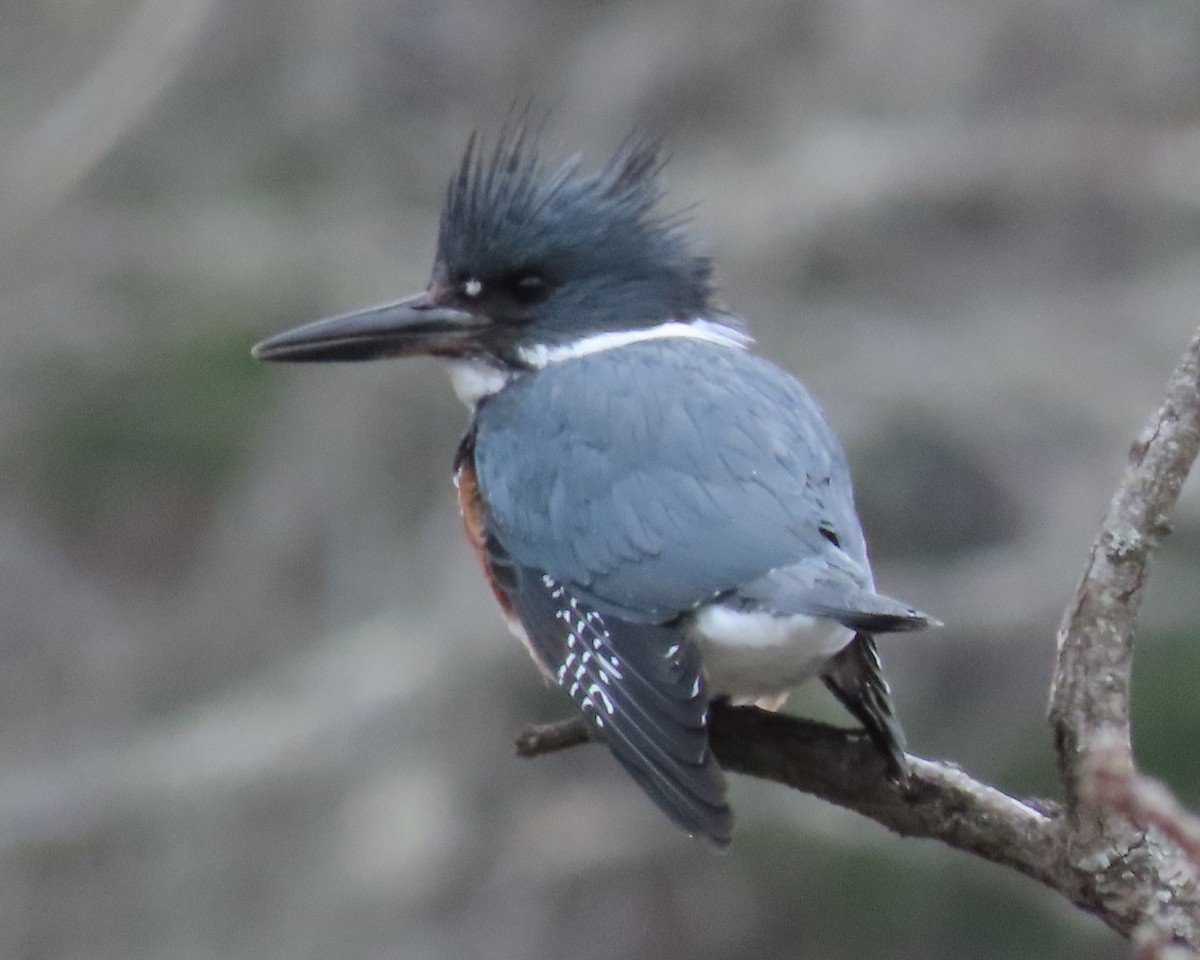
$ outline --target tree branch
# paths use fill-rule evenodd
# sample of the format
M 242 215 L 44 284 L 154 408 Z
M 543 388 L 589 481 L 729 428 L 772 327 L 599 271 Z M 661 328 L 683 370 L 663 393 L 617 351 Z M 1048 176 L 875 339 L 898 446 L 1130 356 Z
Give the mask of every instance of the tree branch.
M 1200 866 L 1200 819 L 1183 808 L 1168 788 L 1159 781 L 1138 772 L 1122 742 L 1115 739 L 1108 744 L 1097 743 L 1081 768 L 1080 801 L 1095 808 L 1117 812 L 1134 822 L 1156 827 L 1189 858 L 1193 866 Z
M 778 782 L 856 811 L 903 835 L 934 839 L 1018 871 L 1058 891 L 1126 936 L 1136 933 L 1139 952 L 1148 957 L 1167 957 L 1183 946 L 1200 951 L 1200 828 L 1164 788 L 1138 774 L 1133 763 L 1129 722 L 1129 697 L 1134 632 L 1150 556 L 1168 530 L 1167 517 L 1200 450 L 1200 331 L 1169 380 L 1164 403 L 1133 446 L 1130 461 L 1095 542 L 1089 564 L 1059 632 L 1050 708 L 1054 749 L 1067 800 L 1065 808 L 1051 801 L 1016 798 L 973 778 L 953 764 L 910 757 L 911 778 L 903 787 L 889 781 L 880 756 L 861 733 L 715 701 L 710 709 L 710 739 L 717 758 L 725 769 Z M 526 730 L 517 743 L 521 756 L 533 756 L 589 741 L 589 732 L 581 718 Z
M 519 756 L 530 758 L 546 753 L 555 752 L 592 741 L 589 728 L 580 718 L 572 718 L 554 723 L 527 727 L 516 739 L 516 749 Z
M 910 778 L 903 787 L 888 779 L 886 766 L 878 751 L 862 733 L 787 715 L 715 701 L 710 707 L 710 743 L 719 762 L 726 770 L 777 782 L 863 814 L 903 836 L 935 839 L 1014 869 L 1051 886 L 1056 886 L 1059 806 L 1051 801 L 1014 798 L 973 778 L 953 764 L 932 761 L 909 755 Z M 517 753 L 527 758 L 593 741 L 588 725 L 579 717 L 525 729 L 517 739 Z
M 1200 450 L 1200 332 L 1192 340 L 1168 383 L 1165 401 L 1130 449 L 1129 462 L 1094 544 L 1087 570 L 1060 626 L 1049 711 L 1059 772 L 1071 807 L 1078 801 L 1081 761 L 1101 743 L 1110 751 L 1114 742 L 1122 744 L 1132 763 L 1130 724 L 1130 686 L 1134 636 L 1149 559 L 1169 529 L 1167 517 Z

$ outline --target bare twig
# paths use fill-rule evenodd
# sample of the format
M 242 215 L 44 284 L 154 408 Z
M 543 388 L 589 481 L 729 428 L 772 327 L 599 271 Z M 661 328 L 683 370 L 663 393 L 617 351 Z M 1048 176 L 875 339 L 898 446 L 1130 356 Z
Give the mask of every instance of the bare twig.
M 1067 609 L 1058 636 L 1057 659 L 1050 696 L 1050 716 L 1059 771 L 1071 807 L 1079 797 L 1080 761 L 1101 742 L 1110 750 L 1117 741 L 1131 757 L 1130 716 L 1130 685 L 1134 636 L 1149 559 L 1169 528 L 1167 517 L 1200 450 L 1200 333 L 1196 334 L 1168 383 L 1165 401 L 1131 448 L 1129 465 L 1108 510 L 1074 601 Z
M 1187 855 L 1194 867 L 1200 867 L 1200 819 L 1185 809 L 1165 785 L 1153 778 L 1138 772 L 1122 742 L 1115 740 L 1109 743 L 1097 742 L 1081 768 L 1080 799 L 1082 803 L 1100 809 L 1117 812 L 1141 826 L 1155 826 Z
M 1200 877 L 1194 857 L 1179 843 L 1180 831 L 1151 831 L 1135 786 L 1143 782 L 1134 765 L 1130 724 L 1130 692 L 1134 636 L 1150 557 L 1169 529 L 1167 517 L 1200 450 L 1200 332 L 1192 340 L 1168 383 L 1164 402 L 1131 448 L 1128 466 L 1106 514 L 1082 581 L 1060 627 L 1049 712 L 1059 773 L 1066 794 L 1069 829 L 1064 868 L 1077 876 L 1082 903 L 1122 930 L 1138 929 L 1146 943 L 1183 944 L 1200 950 Z M 1104 770 L 1125 773 L 1110 779 L 1109 788 L 1124 778 L 1133 793 L 1122 801 L 1104 791 Z
M 710 710 L 710 738 L 717 758 L 727 770 L 778 782 L 863 814 L 903 836 L 931 838 L 1012 868 L 1054 887 L 1057 854 L 1056 821 L 1058 806 L 1050 801 L 1016 799 L 971 777 L 956 766 L 909 756 L 911 776 L 903 787 L 889 780 L 880 754 L 862 733 L 749 707 L 736 707 L 717 701 Z M 589 741 L 586 723 L 576 719 L 525 729 L 518 739 L 518 753 L 527 758 Z
M 550 724 L 531 726 L 525 729 L 516 739 L 516 749 L 519 756 L 530 758 L 544 753 L 555 752 L 586 743 L 591 739 L 588 727 L 578 717 Z

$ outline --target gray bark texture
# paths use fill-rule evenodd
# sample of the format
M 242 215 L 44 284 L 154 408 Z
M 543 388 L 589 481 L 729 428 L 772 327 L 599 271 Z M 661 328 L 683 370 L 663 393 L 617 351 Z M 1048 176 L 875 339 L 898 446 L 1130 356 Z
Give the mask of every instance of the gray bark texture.
M 1130 722 L 1131 671 L 1136 627 L 1150 558 L 1169 530 L 1168 517 L 1200 449 L 1200 332 L 1196 334 L 1168 382 L 1164 401 L 1131 447 L 1129 462 L 1094 543 L 1082 580 L 1064 615 L 1057 637 L 1057 657 L 1049 700 L 1049 720 L 1063 796 L 1061 801 L 1014 797 L 974 778 L 951 762 L 910 757 L 912 776 L 903 787 L 888 781 L 876 752 L 860 733 L 752 708 L 713 704 L 710 736 L 718 760 L 730 771 L 775 781 L 860 813 L 904 836 L 931 838 L 1021 872 L 1061 894 L 1135 942 L 1138 957 L 1163 957 L 1200 952 L 1200 822 L 1180 807 L 1168 789 L 1138 772 L 1132 754 Z M 587 742 L 588 733 L 581 721 L 573 720 L 524 730 L 516 743 L 520 755 L 533 756 Z

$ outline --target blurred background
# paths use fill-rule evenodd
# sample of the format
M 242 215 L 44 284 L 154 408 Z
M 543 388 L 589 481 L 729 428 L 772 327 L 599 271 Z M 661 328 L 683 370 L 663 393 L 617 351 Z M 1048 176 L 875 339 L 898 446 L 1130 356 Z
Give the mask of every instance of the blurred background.
M 430 268 L 442 189 L 472 129 L 494 132 L 513 104 L 531 100 L 556 112 L 548 145 L 600 161 L 634 124 L 671 145 L 670 196 L 717 260 L 723 299 L 747 317 L 764 350 L 809 383 L 847 444 L 881 586 L 944 619 L 944 630 L 886 639 L 883 652 L 914 752 L 951 759 L 1008 790 L 1056 793 L 1044 714 L 1055 629 L 1134 437 L 1200 317 L 1200 7 L 1174 0 L 772 0 L 585 3 L 580 0 L 4 0 L 0 31 L 0 956 L 21 960 L 275 958 L 1124 957 L 1128 948 L 1105 928 L 1031 882 L 931 843 L 897 839 L 868 821 L 779 787 L 735 778 L 736 845 L 722 858 L 675 832 L 598 748 L 520 762 L 511 741 L 526 722 L 565 715 L 499 619 L 460 535 L 449 465 L 466 416 L 433 361 L 334 368 L 259 368 L 248 357 L 254 340 L 290 324 L 418 291 Z M 1137 664 L 1136 729 L 1140 759 L 1191 802 L 1198 802 L 1200 498 L 1191 486 L 1153 573 Z M 795 709 L 837 719 L 820 691 L 807 691 Z

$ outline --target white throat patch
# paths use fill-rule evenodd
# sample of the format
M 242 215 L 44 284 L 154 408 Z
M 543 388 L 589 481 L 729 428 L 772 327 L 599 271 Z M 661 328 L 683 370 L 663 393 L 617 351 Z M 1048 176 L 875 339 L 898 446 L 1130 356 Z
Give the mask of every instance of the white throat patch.
M 481 359 L 452 360 L 449 364 L 450 379 L 455 392 L 462 402 L 472 409 L 485 397 L 495 394 L 505 386 L 512 377 L 512 373 Z

